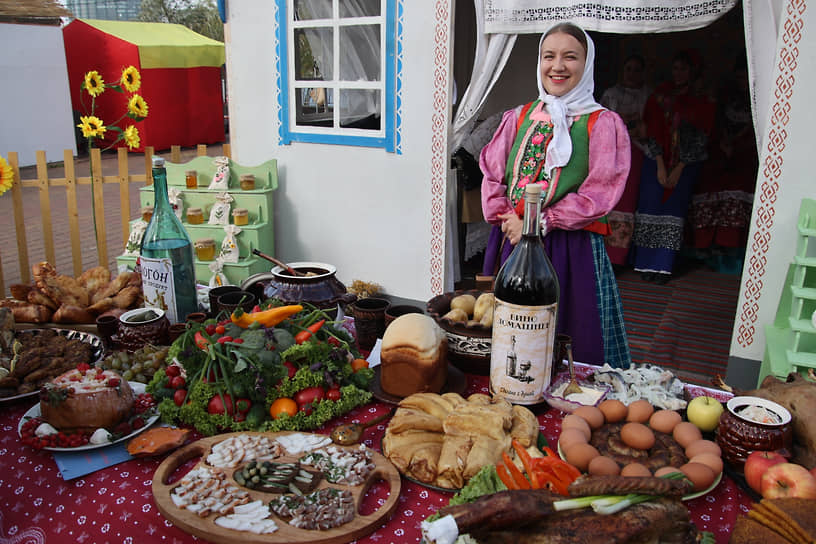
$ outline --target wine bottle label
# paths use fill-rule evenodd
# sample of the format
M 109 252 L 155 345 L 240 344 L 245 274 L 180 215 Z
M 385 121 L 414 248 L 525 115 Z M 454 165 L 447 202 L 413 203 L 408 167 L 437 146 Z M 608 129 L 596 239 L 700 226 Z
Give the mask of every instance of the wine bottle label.
M 179 323 L 177 313 L 173 267 L 171 258 L 151 258 L 141 255 L 139 261 L 142 278 L 142 288 L 144 296 L 145 307 L 153 307 L 162 309 L 171 323 Z
M 550 386 L 553 348 L 556 331 L 557 303 L 544 306 L 527 306 L 508 303 L 496 298 L 495 303 L 491 353 L 490 378 L 490 389 L 492 394 L 503 398 L 514 404 L 536 404 L 542 401 L 546 390 Z

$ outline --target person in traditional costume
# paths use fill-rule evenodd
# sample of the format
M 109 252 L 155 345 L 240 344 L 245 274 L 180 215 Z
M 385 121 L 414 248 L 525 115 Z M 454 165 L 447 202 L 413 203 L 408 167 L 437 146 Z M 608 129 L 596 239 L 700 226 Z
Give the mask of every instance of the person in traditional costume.
M 667 282 L 673 273 L 677 255 L 682 248 L 685 235 L 685 222 L 694 188 L 700 176 L 702 165 L 708 157 L 708 142 L 713 127 L 715 104 L 697 88 L 702 63 L 694 51 L 681 51 L 672 58 L 672 79 L 659 85 L 647 102 L 644 113 L 647 134 L 644 160 L 632 247 L 634 269 L 642 274 L 645 280 L 662 284 Z
M 483 172 L 482 207 L 485 218 L 493 226 L 486 251 L 483 274 L 494 275 L 521 237 L 524 187 L 531 182 L 542 186 L 541 232 L 545 248 L 556 271 L 560 287 L 557 332 L 572 336 L 574 359 L 588 363 L 628 367 L 631 361 L 617 284 L 604 244 L 604 236 L 610 232 L 605 217 L 623 194 L 630 165 L 630 142 L 627 128 L 620 116 L 597 103 L 594 98 L 594 44 L 586 32 L 572 23 L 558 23 L 541 36 L 537 71 L 538 99 L 505 112 L 493 138 L 480 154 L 480 166 Z
M 626 124 L 629 131 L 631 143 L 631 164 L 625 190 L 618 203 L 608 216 L 611 233 L 605 240 L 610 260 L 614 266 L 622 268 L 630 264 L 629 255 L 634 227 L 634 218 L 638 200 L 643 154 L 640 141 L 645 137 L 645 126 L 643 122 L 643 113 L 646 102 L 653 90 L 645 84 L 644 72 L 645 68 L 645 61 L 640 55 L 632 54 L 624 61 L 621 82 L 608 89 L 601 96 L 600 103 L 605 107 L 619 114 Z

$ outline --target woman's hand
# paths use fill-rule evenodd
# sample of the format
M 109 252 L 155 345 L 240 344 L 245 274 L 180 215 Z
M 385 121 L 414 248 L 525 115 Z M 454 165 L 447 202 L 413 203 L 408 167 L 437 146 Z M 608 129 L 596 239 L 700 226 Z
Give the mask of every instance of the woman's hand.
M 502 221 L 502 231 L 511 244 L 515 245 L 520 241 L 522 233 L 523 223 L 522 221 L 514 211 L 513 211 L 502 214 L 497 215 Z
M 676 165 L 672 170 L 669 175 L 665 188 L 674 188 L 678 183 L 684 167 L 684 164 L 681 162 Z
M 662 187 L 667 188 L 668 178 L 665 165 L 661 154 L 657 159 L 657 181 Z

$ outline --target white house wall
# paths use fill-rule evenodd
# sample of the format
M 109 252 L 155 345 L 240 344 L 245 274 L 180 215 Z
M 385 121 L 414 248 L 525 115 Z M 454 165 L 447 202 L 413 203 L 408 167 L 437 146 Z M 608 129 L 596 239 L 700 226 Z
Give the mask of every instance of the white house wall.
M 17 152 L 20 166 L 28 166 L 36 163 L 35 151 L 44 150 L 49 161 L 62 161 L 64 149 L 71 149 L 76 153 L 73 121 L 68 84 L 67 70 L 62 31 L 59 26 L 0 24 L 0 72 L 3 82 L 0 86 L 0 101 L 3 105 L 3 120 L 0 124 L 0 155 L 6 156 L 9 151 Z
M 755 361 L 762 359 L 765 346 L 764 326 L 773 323 L 780 296 L 792 296 L 783 290 L 786 274 L 796 249 L 798 212 L 802 198 L 816 198 L 816 184 L 813 173 L 814 157 L 813 128 L 816 121 L 816 110 L 813 106 L 813 97 L 816 93 L 816 14 L 816 8 L 801 0 L 791 0 L 786 3 L 779 29 L 778 43 L 767 116 L 754 203 L 754 207 L 730 353 L 734 356 Z
M 273 158 L 278 160 L 279 189 L 275 194 L 274 216 L 276 257 L 286 261 L 317 261 L 336 265 L 338 278 L 346 284 L 355 279 L 379 283 L 388 294 L 424 301 L 443 291 L 444 279 L 445 188 L 448 171 L 447 138 L 450 115 L 451 0 L 437 0 L 432 10 L 428 2 L 403 2 L 403 60 L 401 102 L 401 155 L 374 148 L 305 143 L 279 144 L 275 45 L 276 7 L 272 0 L 246 0 L 228 3 L 226 41 L 230 131 L 233 159 L 244 165 L 254 165 Z

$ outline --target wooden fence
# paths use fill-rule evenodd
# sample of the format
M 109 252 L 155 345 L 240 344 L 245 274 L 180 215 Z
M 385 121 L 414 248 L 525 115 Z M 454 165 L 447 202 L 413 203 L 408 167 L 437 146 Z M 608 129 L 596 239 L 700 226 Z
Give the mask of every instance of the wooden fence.
M 65 187 L 68 219 L 68 240 L 64 240 L 65 233 L 61 233 L 59 243 L 70 243 L 74 277 L 83 273 L 77 192 L 77 185 L 93 185 L 93 204 L 96 233 L 97 257 L 99 265 L 108 266 L 109 260 L 106 233 L 106 224 L 102 184 L 119 184 L 120 212 L 119 220 L 122 236 L 122 249 L 127 242 L 130 228 L 130 183 L 152 184 L 152 157 L 155 150 L 146 146 L 144 156 L 144 170 L 134 174 L 129 171 L 129 156 L 126 148 L 117 149 L 118 174 L 102 176 L 102 157 L 99 149 L 91 149 L 91 177 L 77 177 L 75 160 L 71 150 L 65 150 L 63 156 L 65 178 L 48 178 L 48 165 L 44 151 L 36 151 L 36 179 L 21 179 L 17 152 L 9 152 L 8 161 L 14 173 L 14 181 L 10 191 L 13 202 L 14 219 L 20 276 L 23 283 L 30 283 L 31 275 L 23 203 L 23 187 L 38 187 L 45 256 L 46 260 L 56 266 L 55 242 L 52 224 L 53 213 L 59 213 L 50 207 L 50 188 L 55 187 Z M 170 162 L 180 163 L 182 155 L 180 146 L 171 146 Z M 6 292 L 1 259 L 0 261 L 0 293 Z M 197 145 L 196 156 L 207 156 L 207 145 Z M 231 157 L 231 150 L 229 144 L 223 144 L 221 155 Z

